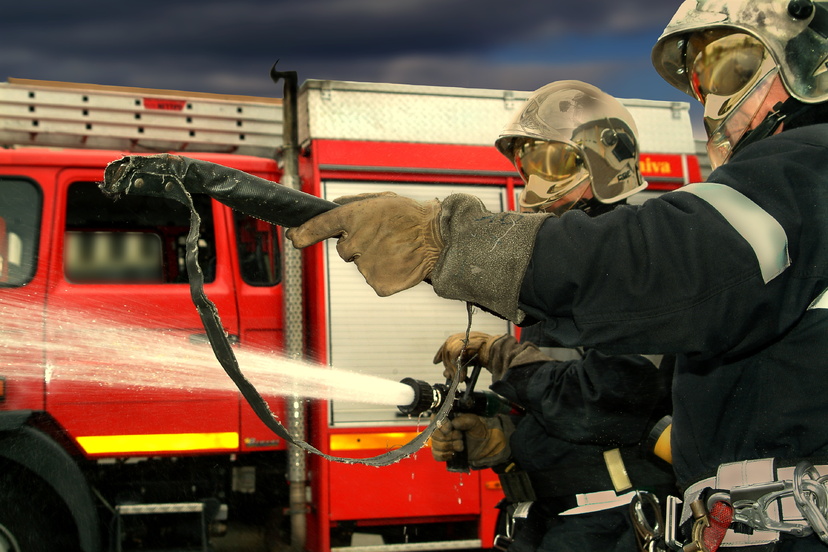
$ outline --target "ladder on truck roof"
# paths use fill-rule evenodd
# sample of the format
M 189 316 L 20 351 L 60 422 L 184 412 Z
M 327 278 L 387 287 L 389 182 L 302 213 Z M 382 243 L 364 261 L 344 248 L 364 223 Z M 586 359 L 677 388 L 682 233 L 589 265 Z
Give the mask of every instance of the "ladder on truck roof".
M 282 100 L 277 98 L 230 95 L 9 78 L 7 82 L 0 82 L 0 146 L 34 146 L 105 149 L 139 152 L 162 152 L 167 151 L 231 153 L 273 158 L 282 143 Z

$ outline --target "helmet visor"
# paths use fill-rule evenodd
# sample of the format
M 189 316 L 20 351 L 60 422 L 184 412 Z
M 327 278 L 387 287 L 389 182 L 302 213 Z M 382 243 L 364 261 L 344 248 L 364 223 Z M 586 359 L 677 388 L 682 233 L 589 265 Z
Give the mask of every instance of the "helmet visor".
M 515 155 L 515 165 L 524 180 L 528 180 L 529 176 L 536 175 L 549 182 L 554 187 L 555 183 L 567 181 L 580 170 L 584 162 L 576 148 L 566 143 L 536 140 L 529 140 L 518 148 Z
M 726 97 L 741 96 L 757 79 L 766 56 L 766 49 L 760 41 L 751 35 L 730 30 L 712 30 L 693 34 L 688 39 L 685 60 L 690 86 L 697 99 L 704 103 L 709 95 Z
M 535 140 L 527 140 L 516 149 L 514 163 L 526 185 L 521 197 L 520 206 L 537 210 L 561 198 L 574 188 L 588 179 L 588 173 L 582 156 L 574 146 L 562 142 Z

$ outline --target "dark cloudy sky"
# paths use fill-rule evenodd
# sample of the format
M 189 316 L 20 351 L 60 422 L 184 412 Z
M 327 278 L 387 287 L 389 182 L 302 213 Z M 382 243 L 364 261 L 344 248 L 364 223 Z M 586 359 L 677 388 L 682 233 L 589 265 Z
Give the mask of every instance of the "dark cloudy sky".
M 522 90 L 532 90 L 557 79 L 585 80 L 618 97 L 690 101 L 687 97 L 665 84 L 652 69 L 649 52 L 681 0 L 181 0 L 103 1 L 19 0 L 5 3 L 0 24 L 0 80 L 13 77 L 238 94 L 281 96 L 281 89 L 272 84 L 267 74 L 277 58 L 281 69 L 298 71 L 299 79 L 328 79 Z

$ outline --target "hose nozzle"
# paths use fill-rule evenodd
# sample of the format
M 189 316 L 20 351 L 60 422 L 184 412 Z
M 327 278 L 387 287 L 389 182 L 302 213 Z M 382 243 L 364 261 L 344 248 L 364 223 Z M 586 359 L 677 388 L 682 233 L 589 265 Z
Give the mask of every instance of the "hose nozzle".
M 452 412 L 460 412 L 471 413 L 486 417 L 495 416 L 499 414 L 513 413 L 519 410 L 517 406 L 510 403 L 504 398 L 489 391 L 476 391 L 453 398 Z M 409 405 L 398 405 L 398 409 L 403 413 L 409 415 L 419 415 L 431 410 L 437 410 L 442 406 L 448 395 L 449 385 L 436 383 L 432 385 L 420 380 L 405 378 L 400 382 L 411 386 L 414 391 L 414 399 Z
M 401 383 L 411 386 L 414 391 L 414 398 L 411 404 L 407 405 L 399 405 L 398 408 L 403 414 L 417 416 L 429 410 L 438 408 L 443 402 L 444 398 L 438 391 L 425 381 L 408 377 L 401 380 Z

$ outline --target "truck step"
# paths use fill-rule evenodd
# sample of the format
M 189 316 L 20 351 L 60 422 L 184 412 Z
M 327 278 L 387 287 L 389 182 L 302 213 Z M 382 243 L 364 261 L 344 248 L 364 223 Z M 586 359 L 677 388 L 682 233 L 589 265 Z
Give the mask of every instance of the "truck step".
M 124 525 L 123 520 L 124 516 L 147 515 L 198 514 L 199 531 L 201 536 L 201 544 L 198 550 L 205 552 L 209 551 L 208 526 L 212 520 L 226 517 L 226 505 L 220 504 L 215 500 L 206 500 L 201 502 L 157 503 L 119 504 L 115 506 L 116 518 L 116 552 L 123 552 Z M 173 552 L 174 549 L 165 549 L 165 552 Z M 190 547 L 190 551 L 195 549 Z

